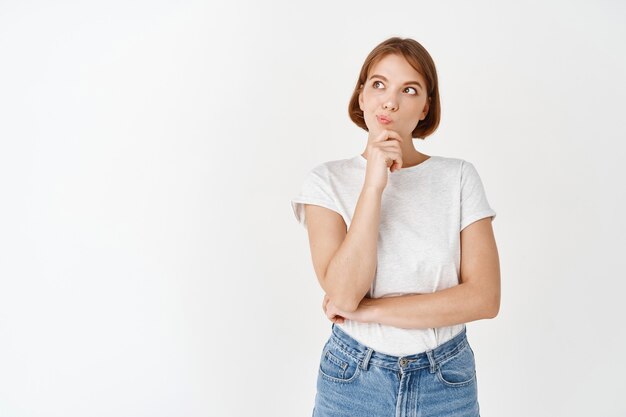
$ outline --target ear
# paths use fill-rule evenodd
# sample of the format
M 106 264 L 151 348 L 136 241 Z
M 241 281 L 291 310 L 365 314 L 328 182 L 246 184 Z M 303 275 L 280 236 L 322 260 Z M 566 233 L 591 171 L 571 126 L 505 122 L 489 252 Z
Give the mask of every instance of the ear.
M 424 120 L 425 119 L 427 115 L 429 110 L 429 106 L 431 99 L 429 96 L 428 99 L 424 107 L 424 109 L 422 113 L 422 118 L 421 116 L 420 120 Z
M 363 85 L 360 86 L 360 91 L 358 97 L 358 101 L 360 110 L 363 111 L 363 96 L 362 98 L 363 90 Z

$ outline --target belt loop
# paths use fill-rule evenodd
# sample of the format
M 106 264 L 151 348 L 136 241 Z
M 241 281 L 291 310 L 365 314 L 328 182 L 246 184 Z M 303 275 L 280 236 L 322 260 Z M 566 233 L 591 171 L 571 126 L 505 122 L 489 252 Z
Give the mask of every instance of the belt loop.
M 429 350 L 431 351 L 426 351 L 426 353 L 430 363 L 430 373 L 435 373 L 436 371 L 436 362 L 434 358 L 433 351 L 434 350 Z
M 372 348 L 368 348 L 364 359 L 361 365 L 361 368 L 366 371 L 369 363 L 369 361 L 373 352 L 373 350 Z

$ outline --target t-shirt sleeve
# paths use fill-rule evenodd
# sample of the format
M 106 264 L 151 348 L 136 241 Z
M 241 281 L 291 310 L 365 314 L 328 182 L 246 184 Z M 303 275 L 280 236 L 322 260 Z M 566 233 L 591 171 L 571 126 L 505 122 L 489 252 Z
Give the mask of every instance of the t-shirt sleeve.
M 491 217 L 493 222 L 496 216 L 496 213 L 489 204 L 483 184 L 479 175 L 473 164 L 467 161 L 462 161 L 461 172 L 461 207 L 460 230 L 462 230 L 471 223 L 486 217 Z
M 291 200 L 292 208 L 297 221 L 306 229 L 307 227 L 305 215 L 304 204 L 311 204 L 321 206 L 337 212 L 341 214 L 333 195 L 332 189 L 320 165 L 309 172 L 304 181 L 298 195 Z

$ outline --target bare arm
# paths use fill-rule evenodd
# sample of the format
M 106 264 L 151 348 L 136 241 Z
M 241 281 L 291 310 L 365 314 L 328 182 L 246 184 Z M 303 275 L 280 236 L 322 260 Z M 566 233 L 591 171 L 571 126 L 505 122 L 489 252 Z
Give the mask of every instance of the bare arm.
M 375 275 L 377 264 L 377 242 L 379 230 L 381 201 L 383 190 L 375 187 L 364 186 L 357 202 L 350 227 L 343 237 L 328 232 L 328 225 L 331 220 L 325 221 L 323 216 L 339 216 L 328 209 L 305 205 L 306 215 L 309 219 L 309 238 L 313 257 L 320 283 L 324 291 L 333 301 L 337 306 L 346 311 L 354 311 L 371 286 Z M 328 265 L 324 271 L 323 264 Z M 342 221 L 344 229 L 346 224 Z
M 389 171 L 399 170 L 402 165 L 402 153 L 400 144 L 404 139 L 394 130 L 384 130 L 375 134 L 369 133 L 367 151 L 367 165 L 364 183 L 356 205 L 350 227 L 348 231 L 340 215 L 329 209 L 305 205 L 306 216 L 313 220 L 309 232 L 309 237 L 316 273 L 323 289 L 335 305 L 348 312 L 354 312 L 371 286 L 375 276 L 377 264 L 377 245 L 379 230 L 382 195 L 387 184 Z
M 334 293 L 328 293 L 330 298 L 339 306 L 347 311 L 354 311 L 370 288 L 375 275 L 377 264 L 377 243 L 379 230 L 382 190 L 374 188 L 364 187 L 359 197 L 350 227 L 346 237 L 329 264 L 327 272 L 324 278 L 325 284 L 332 289 Z
M 374 299 L 370 298 L 363 299 L 357 310 L 360 314 L 352 316 L 348 313 L 347 318 L 358 321 L 379 323 L 400 328 L 421 329 L 441 327 L 495 317 L 494 310 L 486 302 L 479 288 L 470 284 L 465 283 L 432 293 L 407 295 Z
M 374 299 L 365 297 L 354 312 L 332 310 L 329 314 L 336 314 L 352 320 L 379 323 L 401 328 L 428 328 L 448 326 L 497 316 L 500 303 L 500 270 L 497 249 L 490 219 L 486 218 L 473 223 L 465 228 L 461 233 L 462 256 L 461 261 L 461 284 L 432 293 L 407 295 Z

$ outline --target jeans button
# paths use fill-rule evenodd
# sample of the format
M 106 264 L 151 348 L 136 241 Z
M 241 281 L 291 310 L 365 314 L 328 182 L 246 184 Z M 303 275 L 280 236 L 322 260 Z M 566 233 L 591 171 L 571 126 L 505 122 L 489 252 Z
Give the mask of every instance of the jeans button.
M 407 364 L 407 360 L 403 358 L 401 359 L 400 360 L 400 366 L 403 367 Z

